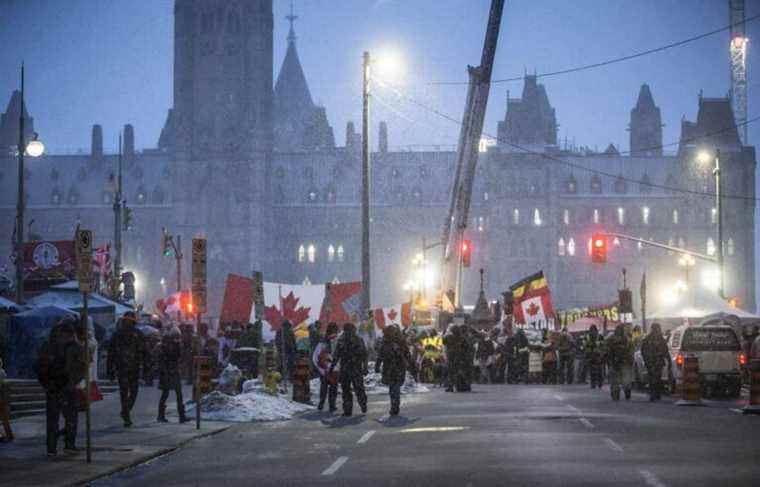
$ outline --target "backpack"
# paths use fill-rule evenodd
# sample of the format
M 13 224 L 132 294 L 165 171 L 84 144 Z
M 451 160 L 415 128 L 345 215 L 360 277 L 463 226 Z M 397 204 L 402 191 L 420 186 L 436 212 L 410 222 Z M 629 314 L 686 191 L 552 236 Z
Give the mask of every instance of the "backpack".
M 55 391 L 61 390 L 65 387 L 67 380 L 65 368 L 65 354 L 62 350 L 58 351 L 50 342 L 46 340 L 39 349 L 37 360 L 34 367 L 38 381 L 46 390 Z

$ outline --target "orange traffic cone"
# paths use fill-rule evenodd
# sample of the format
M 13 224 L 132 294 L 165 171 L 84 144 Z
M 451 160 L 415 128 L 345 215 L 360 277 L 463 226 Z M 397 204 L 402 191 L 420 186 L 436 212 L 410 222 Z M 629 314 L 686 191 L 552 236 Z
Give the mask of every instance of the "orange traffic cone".
M 689 355 L 684 358 L 682 381 L 682 399 L 674 403 L 678 406 L 702 406 L 699 375 L 699 361 L 697 356 Z

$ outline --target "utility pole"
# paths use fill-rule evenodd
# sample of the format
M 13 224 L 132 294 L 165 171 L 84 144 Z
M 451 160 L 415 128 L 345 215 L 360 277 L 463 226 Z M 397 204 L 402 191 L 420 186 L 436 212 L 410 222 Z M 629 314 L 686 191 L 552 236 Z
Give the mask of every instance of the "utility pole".
M 118 170 L 115 195 L 113 207 L 114 213 L 114 243 L 115 247 L 114 270 L 114 295 L 117 295 L 118 283 L 121 278 L 122 242 L 122 199 L 123 195 L 122 178 L 122 136 L 120 132 L 119 137 Z
M 362 314 L 361 321 L 365 320 L 370 309 L 370 233 L 369 229 L 370 221 L 370 213 L 369 209 L 370 199 L 370 147 L 369 143 L 370 75 L 370 53 L 365 51 L 363 57 L 363 114 L 362 137 L 362 196 L 361 207 L 362 229 L 362 285 L 361 306 Z
M 181 250 L 181 235 L 176 235 L 176 245 L 174 249 L 175 253 L 176 264 L 177 284 L 177 292 L 182 292 L 181 268 L 182 260 L 183 256 Z
M 19 120 L 18 161 L 18 195 L 17 210 L 16 233 L 16 300 L 18 304 L 24 304 L 23 256 L 24 236 L 24 222 L 25 198 L 24 189 L 25 163 L 24 156 L 26 149 L 25 139 L 24 135 L 25 129 L 24 110 L 25 106 L 25 79 L 24 66 L 22 63 L 21 70 L 21 102 Z
M 720 150 L 718 149 L 715 156 L 715 166 L 713 172 L 715 177 L 716 191 L 717 232 L 717 243 L 718 247 L 717 258 L 717 262 L 719 269 L 719 293 L 720 297 L 725 299 L 724 266 L 723 224 L 722 200 L 721 193 L 721 177 L 720 154 Z

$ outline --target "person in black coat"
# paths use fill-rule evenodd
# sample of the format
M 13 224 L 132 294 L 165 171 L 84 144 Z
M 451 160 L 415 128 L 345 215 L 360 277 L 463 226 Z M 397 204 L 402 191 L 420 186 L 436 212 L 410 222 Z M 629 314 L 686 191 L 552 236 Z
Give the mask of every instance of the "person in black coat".
M 75 325 L 71 322 L 66 320 L 52 328 L 49 339 L 42 346 L 38 355 L 38 380 L 46 391 L 47 453 L 50 458 L 56 456 L 58 439 L 60 434 L 59 425 L 60 416 L 63 416 L 65 422 L 64 433 L 64 452 L 68 454 L 74 454 L 79 451 L 75 445 L 77 432 L 78 415 L 77 406 L 77 386 L 85 378 L 86 370 L 84 347 L 78 343 L 75 337 Z
M 121 403 L 121 415 L 125 427 L 132 427 L 132 422 L 130 416 L 131 411 L 136 401 L 139 389 L 139 381 L 141 369 L 144 370 L 146 358 L 146 347 L 144 337 L 136 327 L 136 317 L 134 312 L 127 312 L 119 322 L 117 329 L 111 340 L 108 356 L 108 375 L 110 380 L 118 379 Z
M 367 373 L 367 350 L 362 339 L 357 335 L 355 325 L 351 323 L 346 323 L 343 328 L 343 333 L 338 341 L 334 358 L 330 368 L 330 373 L 338 366 L 340 367 L 339 378 L 343 400 L 343 416 L 351 416 L 353 407 L 353 393 L 355 393 L 362 413 L 367 413 L 367 397 L 364 386 L 364 377 Z
M 408 348 L 399 329 L 395 326 L 391 325 L 383 328 L 383 341 L 379 351 L 377 360 L 375 364 L 375 372 L 379 374 L 382 368 L 382 382 L 389 387 L 390 403 L 391 401 L 390 416 L 396 416 L 400 413 L 401 387 L 405 381 L 407 369 L 413 376 L 415 373 L 414 363 Z
M 180 332 L 176 327 L 172 327 L 164 335 L 159 346 L 158 363 L 159 388 L 162 392 L 159 402 L 157 420 L 160 422 L 168 422 L 165 415 L 166 409 L 166 403 L 171 391 L 175 391 L 180 424 L 181 423 L 187 422 L 182 392 L 182 384 L 179 370 L 181 354 L 180 341 Z

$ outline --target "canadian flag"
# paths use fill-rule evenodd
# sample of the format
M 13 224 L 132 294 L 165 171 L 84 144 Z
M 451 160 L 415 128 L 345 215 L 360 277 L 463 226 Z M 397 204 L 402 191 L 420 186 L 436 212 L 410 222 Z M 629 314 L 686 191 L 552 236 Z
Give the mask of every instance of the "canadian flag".
M 400 324 L 404 327 L 408 327 L 412 324 L 411 313 L 411 303 L 404 303 L 399 305 L 375 309 L 373 312 L 374 323 L 380 330 L 391 324 Z
M 522 280 L 514 285 L 510 287 L 513 297 L 514 303 L 513 312 L 516 323 L 525 324 L 529 324 L 539 322 L 544 322 L 555 316 L 548 283 L 542 272 L 540 272 Z

